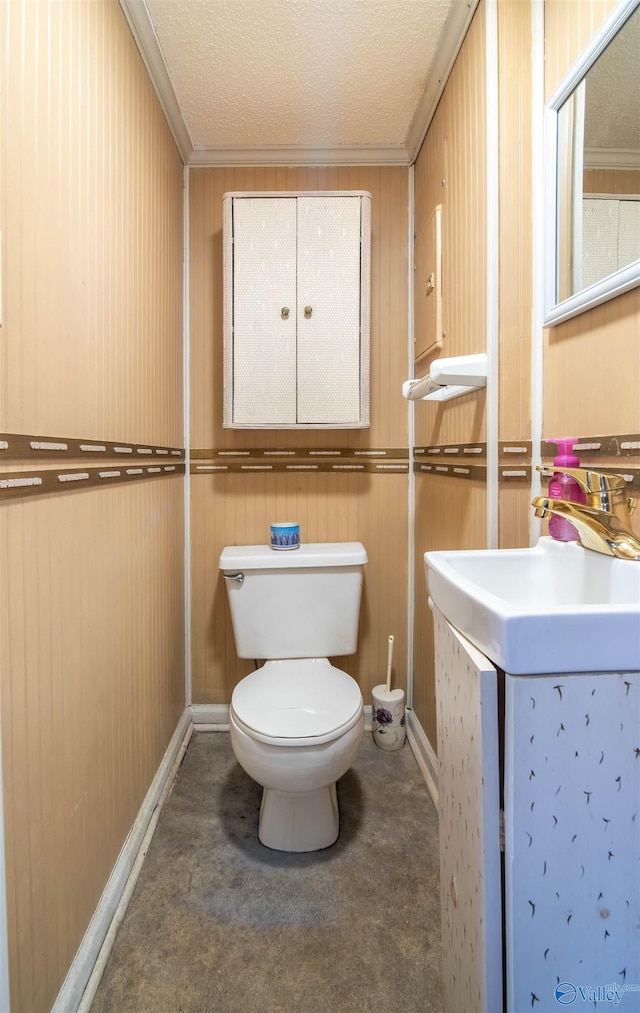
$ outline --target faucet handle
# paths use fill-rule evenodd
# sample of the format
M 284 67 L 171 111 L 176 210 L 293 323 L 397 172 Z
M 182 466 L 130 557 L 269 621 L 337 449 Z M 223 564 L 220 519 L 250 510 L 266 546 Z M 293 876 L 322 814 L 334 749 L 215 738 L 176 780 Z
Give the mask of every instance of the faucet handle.
M 573 477 L 581 486 L 587 494 L 599 494 L 605 492 L 611 492 L 619 490 L 626 490 L 626 482 L 623 476 L 618 474 L 607 474 L 591 470 L 591 469 L 541 465 L 536 468 L 543 476 L 549 477 L 556 473 L 560 473 Z
M 630 515 L 636 504 L 634 500 L 628 498 L 626 494 L 626 480 L 622 475 L 613 473 L 607 474 L 582 468 L 538 466 L 537 470 L 547 477 L 555 473 L 560 473 L 573 477 L 579 484 L 586 494 L 586 504 L 597 509 L 616 514 L 619 519 L 628 525 Z

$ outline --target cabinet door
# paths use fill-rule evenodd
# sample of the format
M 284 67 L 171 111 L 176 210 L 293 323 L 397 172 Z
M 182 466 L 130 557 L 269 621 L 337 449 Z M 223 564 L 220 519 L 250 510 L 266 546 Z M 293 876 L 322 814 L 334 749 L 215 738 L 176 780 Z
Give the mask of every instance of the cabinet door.
M 369 386 L 370 194 L 329 192 L 309 194 L 226 194 L 223 201 L 224 313 L 224 427 L 232 428 L 364 428 L 369 426 Z
M 232 420 L 236 426 L 296 424 L 296 199 L 291 197 L 275 198 L 252 197 L 233 201 L 233 277 L 232 310 L 233 317 Z
M 438 786 L 440 817 L 440 879 L 443 955 L 444 1008 L 447 1013 L 495 1013 L 502 1010 L 502 901 L 500 839 L 500 794 L 497 672 L 490 662 L 449 624 L 434 606 L 435 652 L 438 738 Z
M 505 833 L 507 1009 L 512 1013 L 532 1008 L 540 1013 L 555 1010 L 578 999 L 574 1008 L 619 1008 L 628 1013 L 640 1011 L 640 765 L 640 672 L 535 676 L 506 676 Z
M 307 196 L 298 198 L 298 248 L 297 317 L 298 395 L 297 422 L 304 424 L 323 424 L 346 425 L 359 423 L 361 402 L 360 379 L 361 338 L 360 333 L 360 285 L 361 197 Z

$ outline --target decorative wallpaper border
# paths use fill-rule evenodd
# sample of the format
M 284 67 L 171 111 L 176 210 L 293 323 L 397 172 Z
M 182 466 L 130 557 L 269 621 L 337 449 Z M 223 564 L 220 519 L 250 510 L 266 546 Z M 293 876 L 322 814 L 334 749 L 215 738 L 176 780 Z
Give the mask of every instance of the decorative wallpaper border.
M 380 463 L 373 461 L 343 461 L 339 463 L 327 461 L 301 461 L 295 464 L 278 461 L 254 461 L 250 462 L 220 461 L 209 463 L 191 463 L 190 470 L 191 475 L 235 473 L 240 474 L 271 473 L 361 473 L 374 474 L 409 473 L 409 461 L 400 461 Z
M 482 459 L 486 457 L 486 443 L 481 443 L 469 442 L 461 444 L 450 444 L 426 446 L 419 446 L 414 448 L 414 459 L 425 458 L 457 456 L 455 457 L 473 457 L 478 459 Z
M 0 433 L 0 501 L 11 498 L 57 493 L 161 477 L 171 477 L 185 474 L 184 449 L 158 445 L 39 435 Z M 79 462 L 81 458 L 94 462 L 95 458 L 103 458 L 102 465 L 85 467 Z M 52 461 L 63 464 L 79 461 L 75 468 L 49 466 Z M 25 467 L 22 471 L 3 470 L 10 462 Z M 31 470 L 31 462 L 41 462 L 38 470 Z
M 345 448 L 275 448 L 271 447 L 256 449 L 207 449 L 197 448 L 190 451 L 191 460 L 244 459 L 307 458 L 357 458 L 376 459 L 380 458 L 391 459 L 408 459 L 409 453 L 408 448 L 367 448 L 363 449 Z
M 585 436 L 579 437 L 574 449 L 578 455 L 584 455 L 590 458 L 595 456 L 608 457 L 636 457 L 640 460 L 640 434 L 625 434 L 621 435 L 595 436 Z M 543 459 L 554 458 L 554 445 L 543 441 L 540 446 L 540 454 Z
M 161 457 L 184 458 L 184 449 L 150 444 L 136 444 L 125 441 L 116 442 L 91 439 L 0 433 L 0 467 L 4 460 L 27 460 L 37 458 L 52 459 L 56 458 L 118 457 L 122 456 L 141 457 Z
M 231 473 L 236 474 L 254 474 L 258 472 L 279 473 L 359 473 L 374 474 L 409 473 L 409 448 L 285 448 L 271 447 L 244 449 L 195 449 L 191 451 L 190 473 L 194 475 Z
M 0 500 L 12 498 L 66 492 L 102 486 L 162 477 L 166 478 L 185 474 L 185 463 L 147 465 L 137 464 L 129 467 L 120 467 L 60 469 L 55 468 L 36 471 L 31 470 L 19 472 L 0 472 Z
M 414 448 L 414 474 L 428 474 L 443 477 L 454 477 L 486 482 L 487 473 L 486 462 L 487 446 L 485 442 L 467 442 L 459 444 L 449 444 L 426 446 Z M 532 445 L 530 441 L 500 441 L 499 446 L 499 465 L 498 476 L 499 482 L 531 482 L 531 461 Z
M 472 480 L 486 482 L 486 466 L 474 465 L 468 465 L 461 463 L 452 464 L 438 463 L 428 463 L 416 462 L 413 469 L 415 474 L 429 474 L 442 477 L 446 476 Z
M 640 434 L 616 434 L 603 436 L 581 436 L 575 446 L 575 450 L 581 461 L 581 465 L 604 474 L 618 474 L 623 476 L 627 484 L 629 492 L 640 493 Z M 540 446 L 540 456 L 547 467 L 551 466 L 555 453 L 554 444 L 543 441 Z
M 640 434 L 580 437 L 575 450 L 583 459 L 584 465 L 607 474 L 621 474 L 625 478 L 630 492 L 640 492 Z M 413 473 L 468 478 L 486 481 L 486 442 L 451 444 L 415 447 Z M 533 468 L 532 458 L 533 448 L 531 441 L 500 441 L 498 447 L 499 456 L 498 479 L 500 483 L 530 482 Z M 554 457 L 553 445 L 542 442 L 540 446 L 540 460 L 549 467 Z M 617 459 L 622 459 L 618 465 L 611 461 Z M 603 459 L 603 464 L 598 463 L 598 455 Z

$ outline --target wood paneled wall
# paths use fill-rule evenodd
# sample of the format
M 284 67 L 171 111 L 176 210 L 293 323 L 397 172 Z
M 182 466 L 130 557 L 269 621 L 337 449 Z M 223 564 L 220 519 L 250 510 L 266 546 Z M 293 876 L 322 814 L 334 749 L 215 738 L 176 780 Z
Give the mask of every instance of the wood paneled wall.
M 640 194 L 640 170 L 618 169 L 586 169 L 583 176 L 583 192 L 594 194 Z
M 14 0 L 0 7 L 0 48 L 6 60 L 0 82 L 3 127 L 0 206 L 4 267 L 4 316 L 0 339 L 0 432 L 182 446 L 182 255 L 183 175 L 181 161 L 117 0 L 59 2 Z M 12 1010 L 39 1013 L 50 1010 L 184 707 L 184 573 L 182 481 L 170 478 L 0 501 L 0 657 L 5 835 Z M 25 467 L 22 461 L 1 462 L 0 473 Z
M 195 448 L 237 449 L 271 447 L 407 447 L 407 408 L 401 393 L 401 381 L 406 379 L 408 338 L 407 278 L 408 246 L 408 172 L 406 168 L 365 167 L 308 169 L 294 168 L 194 169 L 190 173 L 190 215 L 191 445 Z M 363 190 L 371 192 L 371 428 L 359 431 L 333 430 L 308 431 L 228 430 L 222 429 L 222 283 L 222 196 L 227 191 L 288 191 Z
M 487 289 L 486 256 L 487 204 L 485 11 L 480 3 L 417 160 L 414 179 L 415 233 L 425 228 L 435 203 L 442 204 L 442 317 L 445 336 L 439 355 L 446 357 L 486 351 Z M 414 711 L 434 748 L 436 741 L 432 625 L 427 603 L 423 555 L 426 550 L 486 546 L 486 486 L 482 483 L 449 477 L 437 477 L 419 473 L 415 476 L 413 690 Z M 430 446 L 486 441 L 486 390 L 448 402 L 416 402 L 414 409 L 416 446 Z M 420 301 L 425 299 L 425 268 L 418 255 L 419 237 L 416 243 L 414 303 L 416 320 L 420 319 Z
M 487 288 L 486 275 L 486 241 L 487 217 L 485 46 L 484 4 L 480 3 L 416 162 L 414 181 L 415 234 L 419 238 L 435 205 L 442 204 L 442 324 L 445 334 L 441 350 L 434 355 L 449 357 L 486 351 Z M 482 441 L 486 438 L 485 393 L 481 392 L 448 402 L 418 402 L 415 407 L 415 445 L 442 444 L 467 440 Z M 425 267 L 416 253 L 414 299 L 416 320 L 420 314 L 419 305 L 425 298 Z
M 498 5 L 499 198 L 499 361 L 498 416 L 499 440 L 528 446 L 532 437 L 531 372 L 533 341 L 533 211 L 532 46 L 531 3 L 502 0 Z M 530 479 L 500 481 L 498 499 L 498 544 L 501 549 L 528 545 L 531 510 Z
M 640 432 L 640 289 L 637 288 L 544 332 L 544 354 L 543 436 L 633 434 Z M 578 5 L 570 0 L 545 0 L 545 93 L 548 98 L 560 83 L 584 48 L 615 6 L 614 0 L 583 0 Z M 581 462 L 598 467 L 598 462 L 583 454 Z
M 424 560 L 424 551 L 457 548 L 483 548 L 486 543 L 486 483 L 452 477 L 436 477 L 429 475 L 417 475 L 415 489 L 415 519 L 414 628 L 413 636 L 414 644 L 413 704 L 417 716 L 435 752 L 437 741 L 433 630 L 432 615 L 428 607 Z
M 0 636 L 2 643 L 2 731 L 7 885 L 12 1009 L 46 1013 L 51 1007 L 184 708 L 182 482 L 169 480 L 33 499 L 0 506 Z
M 545 70 L 545 100 L 549 99 L 552 94 L 610 13 L 616 5 L 616 0 L 544 0 Z
M 503 0 L 498 7 L 499 125 L 499 372 L 498 412 L 500 441 L 516 441 L 531 440 L 531 358 L 532 354 L 533 260 L 532 235 L 533 230 L 532 187 L 532 64 L 531 6 L 529 2 L 514 3 Z M 501 534 L 505 534 L 503 522 L 510 511 L 500 509 Z
M 224 580 L 218 568 L 219 553 L 225 544 L 267 544 L 269 519 L 294 518 L 300 522 L 302 539 L 307 542 L 361 541 L 367 550 L 357 654 L 334 661 L 358 681 L 367 704 L 373 686 L 385 681 L 388 633 L 394 633 L 394 687 L 406 687 L 407 628 L 407 474 L 394 475 L 348 474 L 261 474 L 250 476 L 236 474 L 192 477 L 192 624 L 193 696 L 196 703 L 228 703 L 237 681 L 253 670 L 253 662 L 237 659 Z
M 218 450 L 344 448 L 349 455 L 365 449 L 408 448 L 407 402 L 402 398 L 401 385 L 408 375 L 408 168 L 350 168 L 328 169 L 197 169 L 190 172 L 191 388 L 191 445 L 197 452 Z M 372 194 L 371 361 L 371 426 L 368 430 L 252 431 L 222 430 L 222 195 L 227 191 L 366 190 Z M 365 594 L 356 656 L 338 662 L 358 679 L 367 703 L 370 689 L 385 676 L 388 633 L 396 636 L 396 685 L 403 686 L 406 682 L 408 474 L 351 474 L 347 471 L 335 474 L 243 474 L 193 475 L 192 482 L 191 550 L 193 615 L 192 630 L 192 678 L 194 703 L 228 703 L 235 683 L 253 667 L 236 659 L 226 595 L 217 566 L 220 551 L 225 544 L 266 544 L 271 521 L 294 518 L 300 523 L 303 542 L 361 540 L 370 556 L 365 572 Z

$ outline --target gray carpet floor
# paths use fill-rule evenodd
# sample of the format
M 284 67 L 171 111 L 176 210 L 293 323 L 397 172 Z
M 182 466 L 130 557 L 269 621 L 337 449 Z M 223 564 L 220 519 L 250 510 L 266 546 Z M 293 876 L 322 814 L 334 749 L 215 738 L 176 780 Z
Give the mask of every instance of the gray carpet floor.
M 227 733 L 195 732 L 165 807 L 91 1008 L 91 1013 L 338 1013 L 386 1010 L 390 1013 L 442 1013 L 437 815 L 408 743 L 398 752 L 381 751 L 367 732 L 357 762 L 338 783 L 341 835 L 333 847 L 309 854 L 287 854 L 266 849 L 257 841 L 257 821 L 261 790 L 236 763 Z

